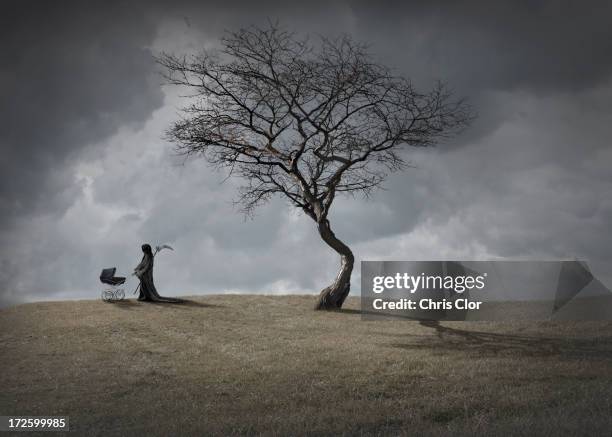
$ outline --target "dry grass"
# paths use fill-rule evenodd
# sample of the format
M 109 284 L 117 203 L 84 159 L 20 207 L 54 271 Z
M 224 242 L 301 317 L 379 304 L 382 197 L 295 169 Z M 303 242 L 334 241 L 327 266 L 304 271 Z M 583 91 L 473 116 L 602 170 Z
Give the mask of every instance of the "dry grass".
M 345 435 L 510 435 L 609 435 L 612 424 L 612 326 L 610 322 L 531 322 L 509 323 L 465 322 L 421 323 L 407 320 L 361 321 L 357 298 L 348 301 L 346 310 L 336 313 L 312 312 L 313 296 L 273 297 L 269 296 L 201 296 L 184 305 L 160 305 L 129 301 L 118 304 L 84 301 L 27 304 L 0 311 L 0 343 L 2 353 L 0 415 L 70 415 L 71 428 L 78 435 L 208 435 L 220 434 Z

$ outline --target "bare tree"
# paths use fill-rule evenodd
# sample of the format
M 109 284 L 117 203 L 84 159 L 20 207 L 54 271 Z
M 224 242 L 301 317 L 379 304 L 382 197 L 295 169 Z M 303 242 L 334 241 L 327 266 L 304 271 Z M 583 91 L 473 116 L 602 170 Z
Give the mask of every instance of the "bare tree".
M 354 257 L 350 248 L 335 235 L 328 219 L 336 195 L 360 192 L 367 195 L 381 184 L 388 174 L 407 167 L 403 153 L 409 146 L 420 147 L 430 146 L 463 128 L 472 116 L 462 100 L 453 100 L 450 92 L 440 83 L 427 93 L 418 93 L 408 80 L 393 75 L 388 68 L 373 61 L 366 48 L 347 37 L 332 39 L 320 38 L 314 44 L 274 25 L 264 28 L 253 27 L 226 34 L 219 51 L 190 57 L 164 54 L 158 57 L 169 83 L 190 88 L 189 104 L 183 109 L 182 116 L 168 131 L 169 138 L 176 143 L 179 153 L 204 156 L 208 162 L 244 179 L 239 201 L 244 212 L 249 213 L 276 194 L 280 194 L 314 221 L 321 238 L 341 256 L 341 268 L 333 283 L 321 291 L 315 309 L 339 309 L 349 293 Z

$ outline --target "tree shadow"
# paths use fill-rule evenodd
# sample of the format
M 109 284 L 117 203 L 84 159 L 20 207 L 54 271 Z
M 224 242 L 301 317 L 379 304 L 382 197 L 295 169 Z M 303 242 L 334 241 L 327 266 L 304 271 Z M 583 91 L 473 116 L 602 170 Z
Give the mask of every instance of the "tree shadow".
M 612 359 L 612 336 L 587 339 L 534 336 L 498 333 L 460 329 L 443 325 L 437 321 L 419 321 L 420 325 L 434 330 L 436 335 L 432 338 L 431 336 L 409 336 L 408 341 L 400 343 L 392 343 L 391 346 L 409 350 L 432 350 L 437 353 L 444 353 L 457 352 L 468 353 L 472 352 L 479 355 L 505 355 L 509 354 L 532 357 L 544 357 L 559 356 L 570 358 Z M 406 335 L 395 334 L 399 336 L 406 337 Z
M 368 320 L 380 320 L 399 319 L 413 321 L 422 321 L 425 320 L 421 318 L 411 317 L 401 313 L 398 314 L 394 313 L 384 313 L 372 311 L 356 309 L 349 309 L 341 308 L 335 312 L 346 314 L 364 315 L 372 317 Z
M 560 356 L 569 358 L 612 359 L 612 336 L 592 338 L 571 338 L 519 335 L 508 333 L 497 333 L 456 328 L 441 324 L 440 321 L 419 319 L 400 314 L 382 314 L 372 311 L 353 309 L 342 309 L 337 312 L 347 314 L 366 315 L 371 316 L 370 320 L 389 320 L 396 319 L 417 322 L 422 326 L 434 330 L 435 335 L 401 334 L 381 331 L 381 335 L 404 338 L 404 342 L 394 342 L 389 346 L 409 350 L 429 350 L 438 354 L 458 352 L 492 356 L 511 354 L 534 357 L 543 357 Z

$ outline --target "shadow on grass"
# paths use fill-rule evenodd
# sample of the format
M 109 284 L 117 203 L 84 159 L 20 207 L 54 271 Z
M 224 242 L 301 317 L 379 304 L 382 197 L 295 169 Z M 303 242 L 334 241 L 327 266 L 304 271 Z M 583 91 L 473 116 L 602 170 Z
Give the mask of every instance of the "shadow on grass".
M 377 320 L 402 319 L 405 320 L 415 321 L 424 320 L 418 318 L 412 317 L 399 313 L 400 314 L 388 313 L 384 314 L 380 312 L 371 311 L 355 309 L 345 309 L 343 308 L 335 311 L 339 313 L 361 315 L 365 315 L 372 316 L 371 321 Z
M 194 300 L 177 298 L 178 302 L 140 302 L 144 304 L 163 305 L 170 305 L 173 307 L 186 308 L 184 307 L 199 308 L 222 308 L 225 306 L 221 305 L 213 304 L 196 301 Z
M 427 349 L 439 352 L 472 352 L 481 355 L 516 354 L 520 356 L 539 357 L 546 357 L 559 356 L 569 358 L 583 358 L 612 359 L 612 337 L 595 338 L 591 339 L 560 338 L 520 335 L 467 330 L 442 325 L 437 321 L 419 321 L 420 325 L 435 330 L 436 337 L 418 338 L 411 337 L 407 343 L 393 343 L 391 346 L 410 350 Z
M 106 301 L 104 302 L 105 304 L 124 309 L 131 309 L 138 306 L 138 304 L 135 300 L 129 299 L 123 299 L 125 300 L 115 301 Z
M 129 299 L 113 302 L 109 303 L 122 309 L 128 309 L 128 310 L 149 305 L 162 306 L 166 306 L 174 308 L 221 308 L 224 306 L 213 304 L 200 302 L 188 299 L 176 298 L 176 301 L 170 301 L 166 302 L 162 301 L 157 302 L 153 301 L 139 301 L 136 299 Z
M 377 316 L 370 320 L 400 319 L 416 322 L 423 326 L 434 330 L 435 336 L 426 335 L 402 334 L 384 332 L 380 334 L 405 338 L 406 342 L 401 343 L 397 342 L 390 344 L 394 347 L 409 350 L 430 350 L 436 353 L 449 353 L 453 352 L 472 353 L 480 355 L 516 354 L 524 356 L 537 357 L 547 357 L 558 356 L 570 358 L 590 358 L 612 360 L 612 337 L 584 338 L 559 338 L 532 336 L 469 330 L 446 326 L 437 321 L 413 318 L 398 314 L 382 314 L 371 311 L 351 309 L 340 309 L 339 313 Z

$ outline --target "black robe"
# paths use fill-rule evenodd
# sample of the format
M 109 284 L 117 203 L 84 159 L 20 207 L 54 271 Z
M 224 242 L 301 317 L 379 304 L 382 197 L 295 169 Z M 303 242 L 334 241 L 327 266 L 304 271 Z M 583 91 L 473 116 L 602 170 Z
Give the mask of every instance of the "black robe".
M 178 299 L 160 296 L 157 291 L 153 281 L 153 272 L 154 256 L 145 253 L 140 263 L 135 269 L 135 274 L 140 280 L 140 287 L 139 285 L 140 292 L 138 300 L 165 302 L 182 302 Z

